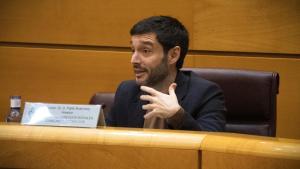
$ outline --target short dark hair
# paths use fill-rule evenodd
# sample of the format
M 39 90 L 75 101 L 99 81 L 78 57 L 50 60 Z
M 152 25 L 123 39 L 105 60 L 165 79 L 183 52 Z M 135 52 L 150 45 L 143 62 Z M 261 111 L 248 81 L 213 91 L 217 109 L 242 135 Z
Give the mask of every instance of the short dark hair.
M 176 64 L 176 66 L 178 70 L 183 67 L 182 66 L 184 61 L 184 59 L 187 53 L 189 44 L 189 37 L 187 29 L 186 29 L 182 23 L 175 18 L 168 16 L 151 16 L 153 17 L 146 18 L 138 22 L 131 28 L 130 33 L 131 36 L 149 33 L 155 33 L 157 37 L 158 41 L 163 47 L 164 52 L 166 55 L 168 51 L 172 48 L 176 46 L 180 46 L 181 49 L 180 56 Z

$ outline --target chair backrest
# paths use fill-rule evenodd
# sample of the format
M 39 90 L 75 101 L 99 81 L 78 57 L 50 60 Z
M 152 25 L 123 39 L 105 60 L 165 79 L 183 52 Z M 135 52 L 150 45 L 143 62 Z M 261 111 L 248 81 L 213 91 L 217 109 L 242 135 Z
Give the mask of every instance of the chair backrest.
M 187 68 L 183 71 L 192 71 L 201 77 L 216 83 L 222 88 L 225 96 L 225 102 L 227 110 L 226 119 L 226 132 L 233 132 L 268 136 L 276 136 L 276 98 L 279 91 L 279 73 L 274 72 L 243 70 L 225 69 L 214 69 L 192 68 Z
M 226 132 L 231 132 L 249 134 L 268 136 L 276 136 L 276 98 L 279 91 L 279 74 L 275 72 L 257 71 L 245 70 L 223 69 L 192 68 L 184 68 L 183 71 L 192 71 L 199 76 L 203 78 L 214 82 L 220 86 L 224 93 L 225 97 L 225 102 L 227 110 L 226 119 Z M 90 104 L 105 104 L 104 112 L 108 113 L 113 103 L 114 93 L 96 93 L 90 100 Z
M 102 105 L 103 110 L 104 112 L 105 117 L 110 110 L 114 102 L 114 99 L 115 93 L 102 92 L 98 92 L 94 94 L 90 100 L 89 104 L 98 104 Z

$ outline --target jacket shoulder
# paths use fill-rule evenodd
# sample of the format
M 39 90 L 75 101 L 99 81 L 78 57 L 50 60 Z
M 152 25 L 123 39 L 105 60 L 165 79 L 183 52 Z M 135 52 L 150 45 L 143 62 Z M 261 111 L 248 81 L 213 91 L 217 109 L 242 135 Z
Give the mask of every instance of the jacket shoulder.
M 128 80 L 121 82 L 117 89 L 116 94 L 119 95 L 129 95 L 135 93 L 137 93 L 139 90 L 139 85 L 136 84 L 135 80 Z

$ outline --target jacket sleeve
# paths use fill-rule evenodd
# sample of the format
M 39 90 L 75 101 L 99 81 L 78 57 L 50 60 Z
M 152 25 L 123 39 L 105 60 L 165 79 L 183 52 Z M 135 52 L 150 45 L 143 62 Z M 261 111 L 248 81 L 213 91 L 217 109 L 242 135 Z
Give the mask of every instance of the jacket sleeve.
M 174 129 L 189 130 L 213 131 L 224 131 L 226 122 L 225 117 L 226 110 L 224 102 L 224 96 L 220 88 L 216 85 L 210 85 L 200 97 L 192 98 L 187 99 L 197 99 L 192 101 L 194 105 L 186 104 L 189 106 L 196 107 L 194 112 L 188 112 L 183 108 L 173 116 L 167 120 L 168 124 Z

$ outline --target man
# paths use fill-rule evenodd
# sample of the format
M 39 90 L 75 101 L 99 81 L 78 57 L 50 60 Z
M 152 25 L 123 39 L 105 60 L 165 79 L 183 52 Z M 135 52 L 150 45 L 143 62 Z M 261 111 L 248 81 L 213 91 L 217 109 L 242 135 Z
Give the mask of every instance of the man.
M 216 84 L 198 77 L 193 72 L 183 72 L 179 70 L 183 64 L 185 56 L 188 50 L 189 39 L 187 30 L 177 19 L 166 16 L 154 16 L 140 21 L 133 26 L 130 32 L 131 36 L 131 40 L 132 56 L 131 61 L 135 75 L 135 80 L 125 81 L 120 84 L 116 92 L 114 104 L 106 119 L 107 124 L 110 126 L 148 128 L 161 128 L 190 130 L 223 131 L 225 124 L 225 119 L 224 115 L 225 111 L 223 94 Z

